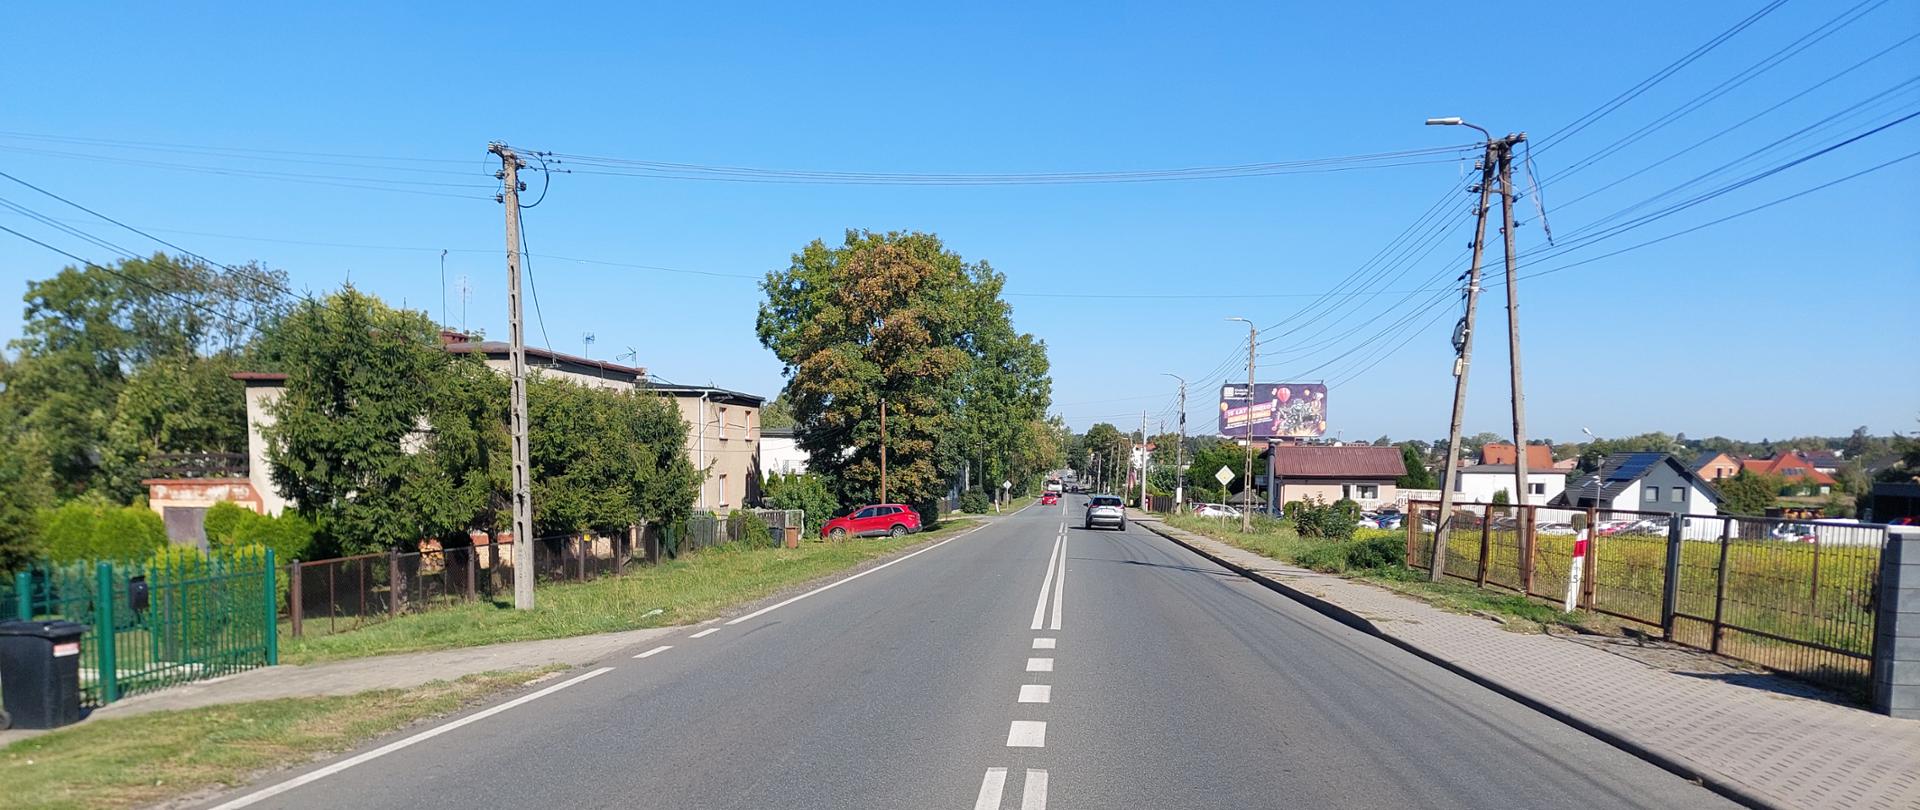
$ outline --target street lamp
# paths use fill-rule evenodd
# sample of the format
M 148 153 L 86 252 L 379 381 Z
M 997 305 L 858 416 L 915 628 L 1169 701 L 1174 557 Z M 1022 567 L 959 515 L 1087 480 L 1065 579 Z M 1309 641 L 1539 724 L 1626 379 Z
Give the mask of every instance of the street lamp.
M 1253 458 L 1253 430 L 1252 409 L 1255 385 L 1255 360 L 1257 345 L 1257 328 L 1251 320 L 1239 317 L 1227 317 L 1227 321 L 1247 323 L 1249 329 L 1248 350 L 1248 379 L 1246 393 L 1246 412 L 1243 417 L 1245 428 L 1245 459 L 1243 477 L 1242 534 L 1251 534 L 1251 513 L 1253 489 L 1252 464 Z
M 1465 121 L 1459 117 L 1426 118 L 1425 125 L 1430 126 L 1465 126 L 1476 130 L 1482 133 L 1486 140 L 1491 141 L 1492 137 L 1485 129 Z

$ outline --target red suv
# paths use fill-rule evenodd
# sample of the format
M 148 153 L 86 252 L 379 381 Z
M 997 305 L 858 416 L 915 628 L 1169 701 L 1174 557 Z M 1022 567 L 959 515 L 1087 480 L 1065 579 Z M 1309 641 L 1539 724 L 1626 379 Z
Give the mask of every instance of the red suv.
M 896 537 L 921 530 L 921 521 L 918 514 L 906 506 L 898 504 L 881 504 L 862 507 L 847 515 L 830 520 L 821 529 L 822 537 L 840 541 L 848 536 L 891 536 Z

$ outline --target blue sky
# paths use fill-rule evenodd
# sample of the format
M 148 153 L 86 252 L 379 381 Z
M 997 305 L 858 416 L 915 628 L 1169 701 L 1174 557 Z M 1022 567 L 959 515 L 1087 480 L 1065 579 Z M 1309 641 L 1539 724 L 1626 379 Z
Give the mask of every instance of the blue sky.
M 330 4 L 33 5 L 12 10 L 0 94 L 10 172 L 225 263 L 259 258 L 315 292 L 351 281 L 392 301 L 441 312 L 441 248 L 449 284 L 470 282 L 464 322 L 497 337 L 506 332 L 500 208 L 492 199 L 485 143 L 655 161 L 842 171 L 997 173 L 1158 169 L 1314 158 L 1466 144 L 1471 130 L 1422 127 L 1425 116 L 1460 115 L 1497 132 L 1529 131 L 1552 229 L 1569 253 L 1531 266 L 1537 271 L 1630 247 L 1920 150 L 1918 119 L 1647 225 L 1573 250 L 1581 228 L 1845 110 L 1847 115 L 1665 202 L 1688 198 L 1919 110 L 1920 40 L 1920 3 L 1862 3 L 1859 18 L 1588 167 L 1581 162 L 1759 64 L 1854 6 L 1794 0 L 1565 140 L 1548 138 L 1762 7 L 1762 2 L 1547 4 L 1509 14 L 1481 41 L 1486 20 L 1442 4 L 988 5 L 918 10 L 896 4 Z M 1462 269 L 1470 203 L 1457 188 L 1470 165 L 1444 160 L 1392 168 L 1195 182 L 982 187 L 793 185 L 563 175 L 525 221 L 533 254 L 532 265 L 548 342 L 608 359 L 629 349 L 662 378 L 776 394 L 780 365 L 753 337 L 757 278 L 814 237 L 835 241 L 846 228 L 934 230 L 953 249 L 1005 272 L 1018 326 L 1049 342 L 1058 411 L 1074 425 L 1172 420 L 1170 371 L 1190 378 L 1190 425 L 1206 431 L 1220 380 L 1242 377 L 1243 315 L 1282 334 L 1317 294 L 1333 288 L 1449 194 L 1425 259 L 1361 274 L 1369 292 L 1263 347 L 1262 380 L 1330 380 L 1331 427 L 1347 438 L 1444 436 L 1451 391 L 1452 294 L 1400 293 L 1447 285 Z M 1561 440 L 1658 430 L 1755 438 L 1920 428 L 1920 369 L 1909 330 L 1920 274 L 1920 158 L 1732 221 L 1522 283 L 1521 320 L 1531 432 Z M 1484 296 L 1466 429 L 1507 431 L 1504 289 Z M 0 291 L 9 301 L 64 260 L 0 232 Z M 144 253 L 160 247 L 2 180 L 3 197 Z M 1891 45 L 1887 54 L 1653 170 L 1605 187 L 1809 88 Z M 112 255 L 3 210 L 0 222 L 97 261 Z M 1531 198 L 1519 205 L 1522 252 L 1544 245 Z M 217 148 L 196 153 L 76 143 L 76 138 Z M 19 335 L 19 306 L 3 306 L 0 339 Z M 319 175 L 307 178 L 243 176 L 206 170 Z M 462 321 L 457 291 L 446 320 Z

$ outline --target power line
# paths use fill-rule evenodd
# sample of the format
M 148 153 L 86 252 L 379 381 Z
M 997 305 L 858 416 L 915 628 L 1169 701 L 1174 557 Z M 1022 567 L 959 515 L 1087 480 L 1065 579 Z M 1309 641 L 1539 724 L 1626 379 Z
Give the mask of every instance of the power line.
M 4 231 L 26 241 L 66 257 L 87 267 L 97 269 L 147 289 L 152 292 L 167 297 L 210 316 L 224 320 L 235 325 L 258 330 L 258 325 L 252 321 L 235 317 L 231 314 L 209 309 L 204 305 L 161 288 L 135 276 L 90 261 L 60 248 L 8 227 L 0 224 L 0 231 Z
M 453 164 L 471 162 L 463 159 L 412 157 L 257 148 L 198 145 L 74 136 L 59 136 L 13 131 L 0 131 L 0 137 L 45 141 L 52 142 L 167 151 L 189 150 L 197 152 L 224 153 L 249 153 L 257 155 L 297 155 L 319 158 L 350 159 Z

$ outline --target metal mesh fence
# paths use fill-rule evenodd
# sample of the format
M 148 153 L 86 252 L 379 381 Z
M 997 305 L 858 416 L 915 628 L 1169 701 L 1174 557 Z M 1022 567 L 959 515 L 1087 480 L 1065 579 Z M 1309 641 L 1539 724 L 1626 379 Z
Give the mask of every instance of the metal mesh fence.
M 1658 627 L 1671 641 L 1735 657 L 1854 694 L 1865 692 L 1873 649 L 1875 584 L 1886 528 L 1867 524 L 1609 510 L 1583 510 L 1530 506 L 1457 504 L 1446 549 L 1445 575 L 1560 603 L 1567 597 L 1576 543 L 1584 533 L 1590 541 L 1575 602 L 1582 609 Z M 1437 503 L 1409 502 L 1407 565 L 1430 571 L 1434 533 L 1440 520 Z

